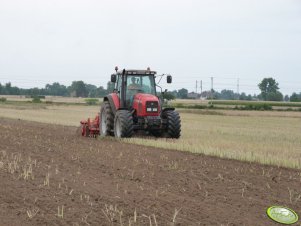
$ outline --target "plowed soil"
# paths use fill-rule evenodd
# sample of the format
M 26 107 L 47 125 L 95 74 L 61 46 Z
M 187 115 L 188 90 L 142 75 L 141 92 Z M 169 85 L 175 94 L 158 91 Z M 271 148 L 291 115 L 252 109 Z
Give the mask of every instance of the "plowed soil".
M 288 206 L 301 215 L 301 175 L 299 170 L 295 170 L 229 160 L 181 152 L 127 144 L 117 140 L 108 138 L 97 139 L 80 137 L 76 133 L 77 128 L 17 120 L 0 119 L 0 225 L 128 225 L 272 225 L 276 225 L 266 215 L 266 209 L 272 205 Z

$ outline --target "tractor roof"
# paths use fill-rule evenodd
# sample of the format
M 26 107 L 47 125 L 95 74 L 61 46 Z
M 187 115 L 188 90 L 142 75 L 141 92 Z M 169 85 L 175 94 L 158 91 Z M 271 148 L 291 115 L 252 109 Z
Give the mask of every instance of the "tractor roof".
M 142 70 L 128 69 L 127 71 L 126 69 L 126 74 L 130 74 L 145 75 L 154 75 L 158 72 L 154 71 L 148 70 Z M 120 75 L 122 74 L 122 70 L 118 71 L 117 70 L 117 74 Z

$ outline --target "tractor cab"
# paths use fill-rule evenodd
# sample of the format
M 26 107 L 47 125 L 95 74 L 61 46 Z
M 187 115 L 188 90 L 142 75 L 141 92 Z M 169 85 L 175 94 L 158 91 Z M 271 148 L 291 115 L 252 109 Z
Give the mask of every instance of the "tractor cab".
M 136 94 L 148 94 L 148 96 L 152 95 L 153 96 L 157 96 L 156 87 L 156 80 L 155 82 L 156 75 L 156 71 L 151 71 L 149 67 L 147 70 L 126 70 L 118 71 L 118 67 L 115 67 L 116 73 L 111 75 L 111 82 L 115 83 L 115 88 L 114 90 L 117 94 L 120 100 L 120 105 L 124 108 L 131 109 L 133 108 L 134 98 Z M 167 77 L 167 82 L 171 84 L 171 77 L 169 74 Z
M 131 109 L 133 105 L 133 101 L 136 94 L 147 94 L 157 96 L 156 89 L 155 77 L 156 73 L 155 71 L 145 70 L 127 70 L 125 71 L 118 71 L 111 76 L 111 82 L 115 82 L 115 91 L 119 97 L 119 98 L 122 103 L 124 108 Z

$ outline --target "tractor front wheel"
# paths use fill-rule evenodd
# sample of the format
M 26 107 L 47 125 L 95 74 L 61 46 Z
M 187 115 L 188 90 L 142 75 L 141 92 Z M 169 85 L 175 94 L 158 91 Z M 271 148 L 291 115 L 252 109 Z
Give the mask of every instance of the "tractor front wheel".
M 167 119 L 166 132 L 167 136 L 170 138 L 174 138 L 178 139 L 180 137 L 181 133 L 181 122 L 179 113 L 173 110 L 168 110 L 164 112 L 163 113 L 163 118 Z
M 133 118 L 131 114 L 128 110 L 120 110 L 116 112 L 114 123 L 114 131 L 115 137 L 120 138 L 125 138 L 130 137 L 132 136 L 134 131 L 133 128 Z

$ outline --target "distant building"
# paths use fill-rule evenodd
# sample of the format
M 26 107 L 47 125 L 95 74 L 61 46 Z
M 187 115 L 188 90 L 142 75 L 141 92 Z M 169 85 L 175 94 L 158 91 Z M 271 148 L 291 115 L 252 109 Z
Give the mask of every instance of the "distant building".
M 204 100 L 212 98 L 211 97 L 211 91 L 203 91 L 200 95 L 200 99 Z
M 211 99 L 211 95 L 213 98 L 214 94 L 212 93 L 210 92 L 212 91 L 203 91 L 201 94 L 193 92 L 188 93 L 187 96 L 190 99 L 203 99 L 201 100 Z
M 187 97 L 191 99 L 199 99 L 199 94 L 194 92 L 189 92 L 191 93 L 188 93 Z

